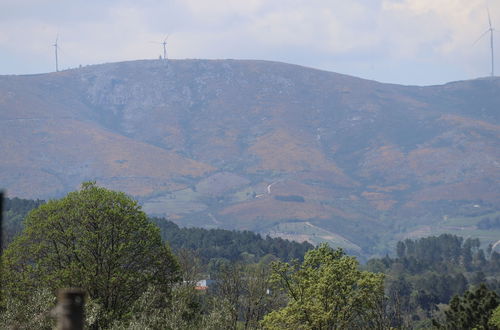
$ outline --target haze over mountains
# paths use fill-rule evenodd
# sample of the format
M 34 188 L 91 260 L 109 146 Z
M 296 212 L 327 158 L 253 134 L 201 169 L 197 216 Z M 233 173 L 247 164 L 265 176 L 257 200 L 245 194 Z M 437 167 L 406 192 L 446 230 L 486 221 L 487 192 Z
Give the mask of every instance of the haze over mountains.
M 500 78 L 456 82 L 440 86 L 419 87 L 384 84 L 329 72 L 275 62 L 231 60 L 149 60 L 98 65 L 49 74 L 18 76 L 0 76 L 0 123 L 2 131 L 0 170 L 0 182 L 10 196 L 49 199 L 78 188 L 82 181 L 93 180 L 109 188 L 124 191 L 140 200 L 148 214 L 168 217 L 182 225 L 246 229 L 299 240 L 330 241 L 357 253 L 374 253 L 382 242 L 436 230 L 442 225 L 473 230 L 474 223 L 458 225 L 445 221 L 469 218 L 477 222 L 483 217 L 500 215 L 500 153 L 499 140 Z

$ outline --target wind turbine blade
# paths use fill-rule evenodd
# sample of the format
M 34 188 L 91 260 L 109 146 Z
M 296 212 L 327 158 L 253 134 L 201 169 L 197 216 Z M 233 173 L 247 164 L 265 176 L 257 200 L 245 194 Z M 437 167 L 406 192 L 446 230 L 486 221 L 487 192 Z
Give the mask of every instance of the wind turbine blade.
M 490 29 L 487 30 L 483 33 L 481 35 L 473 44 L 474 45 L 483 38 L 486 34 L 490 32 Z
M 492 25 L 490 15 L 489 8 L 487 8 L 488 18 L 490 30 L 492 29 Z

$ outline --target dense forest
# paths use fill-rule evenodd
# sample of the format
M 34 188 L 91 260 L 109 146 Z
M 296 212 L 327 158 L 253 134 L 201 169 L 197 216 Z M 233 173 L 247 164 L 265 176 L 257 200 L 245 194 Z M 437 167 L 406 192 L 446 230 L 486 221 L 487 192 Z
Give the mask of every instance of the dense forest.
M 7 244 L 12 241 L 13 238 L 22 231 L 22 221 L 31 210 L 39 206 L 45 202 L 42 200 L 34 200 L 22 199 L 15 197 L 11 199 L 9 198 L 4 198 L 3 205 L 4 210 L 3 219 L 3 235 L 4 233 L 3 241 Z
M 258 234 L 248 231 L 232 231 L 220 229 L 186 228 L 181 228 L 174 223 L 163 218 L 151 218 L 151 221 L 160 226 L 162 238 L 169 243 L 174 251 L 178 251 L 182 249 L 187 249 L 192 251 L 200 257 L 204 263 L 208 263 L 213 259 L 225 259 L 232 262 L 241 261 L 257 261 L 266 255 L 272 255 L 284 261 L 290 261 L 294 259 L 302 259 L 306 251 L 313 248 L 311 244 L 306 242 L 300 243 L 279 238 L 273 238 L 269 237 L 263 238 Z
M 482 283 L 493 292 L 500 296 L 500 254 L 489 247 L 487 251 L 480 249 L 480 241 L 476 239 L 467 239 L 447 234 L 443 234 L 437 237 L 428 237 L 415 240 L 408 239 L 397 243 L 395 256 L 369 260 L 365 266 L 369 271 L 386 273 L 386 291 L 393 315 L 394 326 L 406 326 L 418 324 L 429 327 L 431 318 L 442 318 L 444 314 L 442 310 L 443 305 L 448 304 L 453 297 L 462 295 L 469 289 L 478 288 Z
M 409 329 L 413 328 L 456 329 L 498 329 L 500 325 L 500 254 L 490 247 L 483 251 L 478 239 L 460 237 L 448 234 L 398 242 L 392 255 L 370 260 L 363 265 L 340 249 L 334 249 L 324 244 L 319 246 L 266 237 L 247 231 L 231 231 L 218 229 L 182 228 L 167 219 L 146 217 L 137 203 L 124 194 L 107 190 L 92 183 L 84 183 L 81 189 L 61 199 L 48 202 L 6 198 L 4 217 L 5 237 L 9 243 L 3 256 L 2 291 L 4 298 L 0 307 L 0 328 L 53 328 L 54 322 L 50 313 L 55 303 L 55 289 L 67 286 L 79 286 L 87 291 L 85 326 L 94 329 L 357 329 Z M 485 225 L 496 225 L 496 220 L 489 220 Z
M 172 249 L 177 252 L 183 249 L 192 251 L 206 264 L 217 259 L 233 262 L 240 261 L 256 261 L 267 255 L 273 255 L 284 261 L 290 261 L 294 259 L 302 259 L 306 251 L 313 248 L 311 244 L 306 242 L 300 243 L 279 238 L 264 237 L 251 231 L 233 231 L 220 229 L 182 228 L 168 219 L 154 217 L 149 220 L 160 227 L 162 239 L 168 242 Z M 4 238 L 7 244 L 22 231 L 22 221 L 31 210 L 36 208 L 45 202 L 41 200 L 21 199 L 17 198 L 4 198 Z

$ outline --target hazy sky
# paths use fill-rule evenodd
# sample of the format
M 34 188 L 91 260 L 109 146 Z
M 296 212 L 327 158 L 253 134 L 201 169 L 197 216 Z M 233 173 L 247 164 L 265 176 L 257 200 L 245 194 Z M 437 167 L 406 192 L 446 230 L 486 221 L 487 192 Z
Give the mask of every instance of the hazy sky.
M 493 24 L 498 29 L 494 39 L 500 55 L 500 0 L 162 0 L 0 0 L 0 74 L 24 74 L 54 71 L 54 40 L 58 34 L 60 49 L 59 56 L 61 69 L 90 64 L 141 59 L 155 59 L 162 53 L 161 42 L 168 33 L 168 57 L 174 59 L 194 58 L 207 59 L 260 59 L 287 62 L 389 83 L 427 85 L 487 76 L 491 72 L 490 63 L 489 34 L 475 44 L 477 38 L 488 29 L 487 6 L 490 11 Z

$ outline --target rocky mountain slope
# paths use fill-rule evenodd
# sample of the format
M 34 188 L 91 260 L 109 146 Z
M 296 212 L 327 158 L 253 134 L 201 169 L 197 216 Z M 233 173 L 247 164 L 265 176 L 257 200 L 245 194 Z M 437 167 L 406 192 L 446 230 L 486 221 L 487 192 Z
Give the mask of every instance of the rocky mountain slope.
M 218 60 L 150 60 L 99 65 L 49 74 L 18 76 L 0 76 L 0 123 L 2 131 L 0 169 L 0 183 L 10 196 L 37 198 L 56 197 L 75 189 L 85 180 L 95 180 L 106 187 L 124 191 L 139 199 L 148 213 L 167 217 L 182 225 L 244 229 L 301 240 L 330 241 L 357 253 L 375 253 L 383 242 L 436 229 L 443 222 L 466 217 L 471 218 L 470 230 L 481 217 L 500 215 L 500 146 L 500 78 L 456 82 L 440 86 L 419 87 L 384 84 L 288 64 L 260 61 Z

